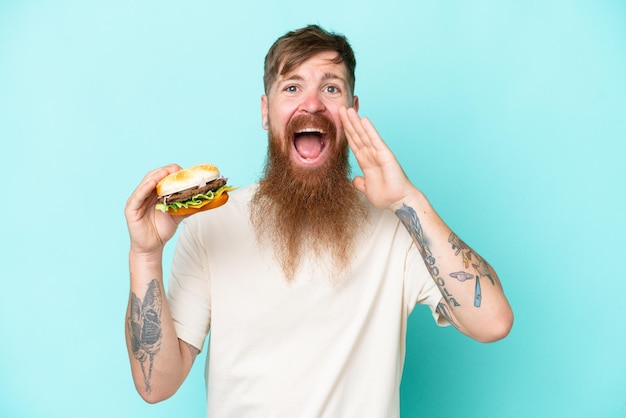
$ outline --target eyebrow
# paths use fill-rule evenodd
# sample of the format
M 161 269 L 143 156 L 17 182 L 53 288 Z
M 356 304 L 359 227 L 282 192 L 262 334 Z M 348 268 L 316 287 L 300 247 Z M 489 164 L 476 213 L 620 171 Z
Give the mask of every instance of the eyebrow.
M 322 77 L 322 81 L 334 80 L 338 80 L 344 83 L 345 84 L 347 84 L 347 82 L 344 78 L 340 76 L 335 73 L 330 72 L 326 72 Z M 302 75 L 295 74 L 290 75 L 290 76 L 280 80 L 281 83 L 292 81 L 304 81 L 304 77 L 300 76 Z
M 323 81 L 332 80 L 338 80 L 343 82 L 346 83 L 346 80 L 342 77 L 336 74 L 336 73 L 326 72 L 322 78 Z

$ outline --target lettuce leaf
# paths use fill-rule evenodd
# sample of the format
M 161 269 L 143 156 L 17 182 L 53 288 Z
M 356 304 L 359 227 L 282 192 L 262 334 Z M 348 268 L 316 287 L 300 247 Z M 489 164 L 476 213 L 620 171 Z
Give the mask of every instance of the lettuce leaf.
M 156 203 L 156 209 L 162 212 L 166 212 L 169 210 L 173 210 L 175 211 L 181 208 L 185 208 L 201 206 L 203 204 L 207 201 L 211 201 L 223 194 L 225 192 L 229 192 L 238 188 L 229 185 L 225 185 L 215 191 L 210 191 L 204 194 L 199 194 L 195 195 L 189 200 L 182 202 L 170 202 L 166 204 L 160 203 Z

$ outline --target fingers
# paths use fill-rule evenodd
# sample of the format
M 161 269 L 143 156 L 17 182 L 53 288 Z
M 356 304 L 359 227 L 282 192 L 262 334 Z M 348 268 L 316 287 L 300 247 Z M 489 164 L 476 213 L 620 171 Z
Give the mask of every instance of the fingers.
M 353 108 L 340 108 L 340 117 L 342 121 L 343 126 L 346 137 L 353 148 L 359 148 L 363 146 L 363 141 L 361 137 L 364 133 L 363 129 L 361 129 L 361 133 L 359 133 L 359 127 L 361 126 L 361 122 L 359 116 Z
M 376 149 L 379 149 L 384 146 L 382 139 L 374 126 L 368 118 L 366 117 L 361 118 L 354 108 L 343 108 L 339 111 L 346 137 L 354 151 L 366 147 L 372 147 Z
M 148 172 L 140 184 L 139 188 L 143 186 L 147 183 L 151 184 L 154 183 L 156 187 L 156 185 L 161 179 L 170 174 L 181 170 L 180 166 L 176 164 L 169 164 L 171 165 L 164 166 Z
M 127 214 L 139 211 L 145 211 L 146 203 L 154 201 L 156 204 L 156 186 L 159 181 L 170 174 L 181 170 L 180 166 L 176 164 L 171 164 L 148 172 L 128 199 L 126 207 Z
M 136 190 L 139 194 L 144 195 L 153 189 L 155 189 L 158 182 L 165 177 L 170 174 L 181 170 L 181 167 L 176 164 L 173 164 L 158 168 L 147 173 Z
M 363 177 L 361 176 L 357 176 L 353 179 L 352 184 L 353 182 L 353 187 L 360 192 L 364 193 L 366 192 L 365 187 L 365 181 Z
M 382 139 L 374 126 L 371 122 L 366 116 L 361 119 L 363 129 L 366 134 L 368 139 L 370 140 L 370 144 L 374 146 L 379 146 L 383 143 Z

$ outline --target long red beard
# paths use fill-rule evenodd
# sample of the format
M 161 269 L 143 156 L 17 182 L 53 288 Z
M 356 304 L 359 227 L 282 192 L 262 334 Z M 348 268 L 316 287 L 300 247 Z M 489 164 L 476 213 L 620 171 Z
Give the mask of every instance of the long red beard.
M 340 143 L 335 143 L 335 128 L 331 121 L 326 121 L 332 125 L 332 132 L 327 131 L 327 137 L 331 138 L 329 157 L 322 166 L 314 168 L 293 167 L 289 155 L 293 128 L 288 127 L 286 138 L 278 138 L 269 130 L 269 146 L 264 178 L 259 182 L 259 187 L 251 203 L 251 220 L 256 230 L 257 238 L 261 241 L 268 239 L 287 279 L 292 280 L 305 255 L 317 257 L 330 256 L 333 272 L 340 275 L 345 272 L 349 264 L 356 238 L 367 218 L 367 208 L 358 191 L 354 189 L 349 178 L 350 172 L 347 141 L 343 138 Z

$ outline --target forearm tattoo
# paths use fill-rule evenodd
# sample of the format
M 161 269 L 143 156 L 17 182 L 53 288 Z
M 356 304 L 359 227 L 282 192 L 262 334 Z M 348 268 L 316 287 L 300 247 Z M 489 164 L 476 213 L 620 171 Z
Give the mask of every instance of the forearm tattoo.
M 440 273 L 436 260 L 429 248 L 428 241 L 425 236 L 417 214 L 412 207 L 403 204 L 402 208 L 396 210 L 396 214 L 400 220 L 407 229 L 417 246 L 430 274 L 438 286 L 448 306 L 453 307 L 457 307 L 461 306 L 446 286 L 446 282 Z M 474 292 L 474 307 L 480 307 L 482 298 L 480 278 L 487 277 L 494 286 L 495 283 L 493 271 L 488 263 L 475 253 L 457 236 L 453 233 L 451 233 L 448 240 L 456 256 L 462 257 L 465 269 L 473 269 L 476 274 L 472 274 L 465 271 L 450 272 L 448 276 L 462 282 L 470 280 L 475 280 Z M 443 316 L 447 318 L 448 313 L 438 308 Z
M 130 311 L 128 319 L 128 328 L 130 335 L 132 354 L 140 363 L 147 392 L 151 392 L 151 380 L 154 361 L 154 357 L 159 351 L 161 347 L 162 337 L 161 318 L 162 308 L 161 289 L 158 280 L 153 280 L 149 285 L 143 301 L 134 293 L 131 294 Z

